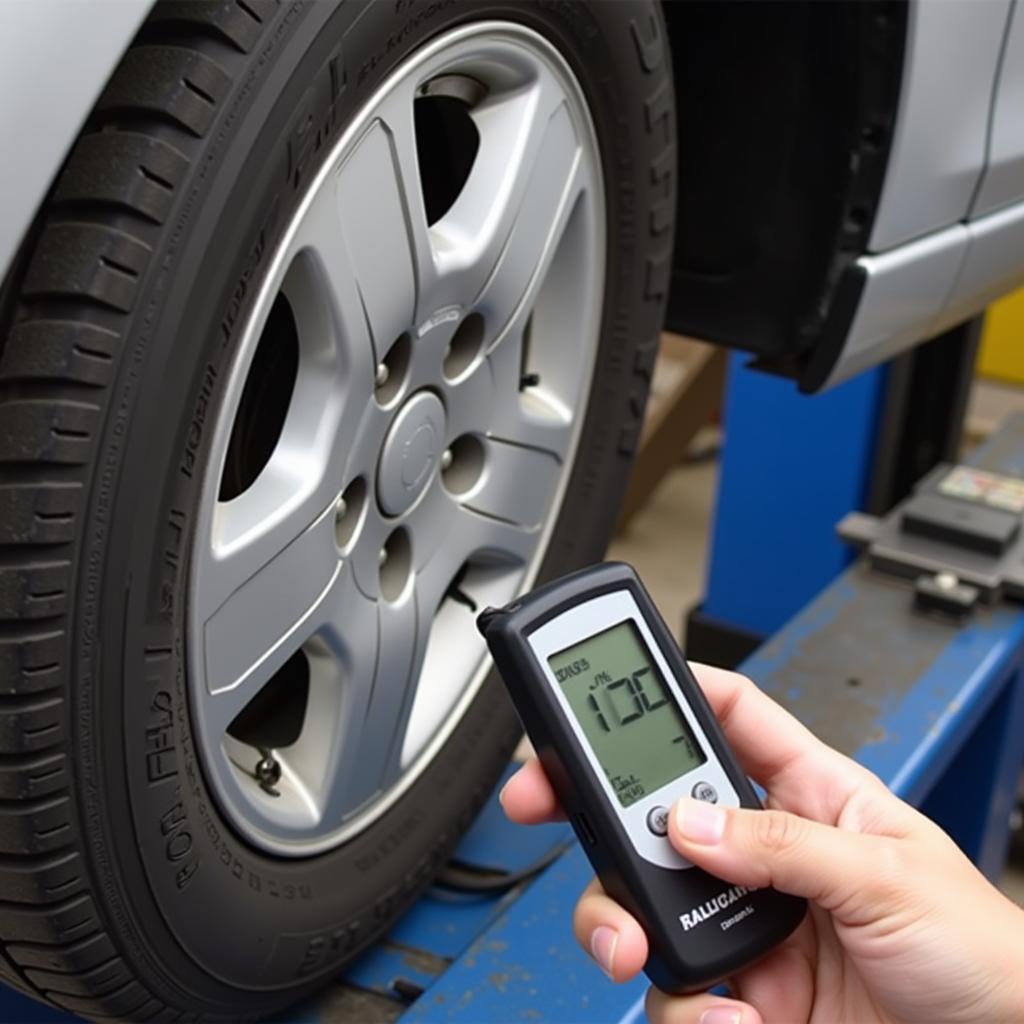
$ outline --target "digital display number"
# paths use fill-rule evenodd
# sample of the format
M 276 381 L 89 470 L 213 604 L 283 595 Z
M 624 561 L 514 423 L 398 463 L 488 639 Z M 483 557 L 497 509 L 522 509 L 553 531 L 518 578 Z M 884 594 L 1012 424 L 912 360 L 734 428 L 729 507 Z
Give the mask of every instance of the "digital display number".
M 636 670 L 630 675 L 611 681 L 606 672 L 596 673 L 594 690 L 603 683 L 606 702 L 610 707 L 618 726 L 624 726 L 639 720 L 645 713 L 652 712 L 665 705 L 668 699 L 665 695 L 652 703 L 648 694 L 644 689 L 644 676 L 651 676 L 651 667 L 643 667 Z M 588 703 L 596 714 L 599 726 L 606 732 L 611 732 L 607 717 L 598 703 L 597 695 L 592 692 L 588 696 Z M 628 696 L 621 693 L 624 688 Z
M 679 707 L 672 697 L 633 621 L 628 619 L 548 658 L 549 664 L 577 720 L 624 808 L 707 760 Z

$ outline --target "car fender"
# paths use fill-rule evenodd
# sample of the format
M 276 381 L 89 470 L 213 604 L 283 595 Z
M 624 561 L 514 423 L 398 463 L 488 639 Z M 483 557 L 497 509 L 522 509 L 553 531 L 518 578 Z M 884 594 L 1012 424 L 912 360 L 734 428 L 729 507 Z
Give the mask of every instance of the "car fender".
M 7 275 L 24 236 L 89 113 L 152 4 L 152 0 L 108 0 L 100 4 L 69 0 L 11 0 L 0 4 L 0 94 L 6 98 L 0 106 L 0 137 L 2 149 L 3 198 L 0 202 L 0 281 Z

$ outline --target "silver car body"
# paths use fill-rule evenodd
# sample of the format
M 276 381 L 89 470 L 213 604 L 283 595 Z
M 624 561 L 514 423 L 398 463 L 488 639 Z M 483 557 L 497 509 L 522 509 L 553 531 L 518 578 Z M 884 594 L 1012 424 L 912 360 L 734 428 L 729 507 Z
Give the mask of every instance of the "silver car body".
M 865 279 L 839 355 L 832 366 L 824 386 L 839 382 L 975 315 L 994 299 L 1024 282 L 1024 0 L 914 0 L 911 6 L 895 134 L 868 248 L 857 260 Z M 151 5 L 151 0 L 46 0 L 10 0 L 0 5 L 0 95 L 17 98 L 0 106 L 0 138 L 6 139 L 3 168 L 4 190 L 0 205 L 0 281 L 8 273 L 32 222 L 86 117 Z
M 1024 281 L 1024 9 L 1019 0 L 919 0 L 911 6 L 906 59 L 893 146 L 868 252 L 858 260 L 868 277 L 842 352 L 827 383 L 840 381 L 974 315 L 993 300 Z

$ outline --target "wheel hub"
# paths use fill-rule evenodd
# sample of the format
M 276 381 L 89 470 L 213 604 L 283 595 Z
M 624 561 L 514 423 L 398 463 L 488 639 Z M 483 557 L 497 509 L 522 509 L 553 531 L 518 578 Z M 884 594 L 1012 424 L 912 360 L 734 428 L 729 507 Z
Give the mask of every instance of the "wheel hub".
M 446 423 L 444 406 L 433 392 L 421 391 L 409 399 L 396 416 L 384 442 L 377 472 L 377 494 L 381 508 L 388 516 L 401 516 L 413 506 L 427 487 L 439 462 L 444 442 Z

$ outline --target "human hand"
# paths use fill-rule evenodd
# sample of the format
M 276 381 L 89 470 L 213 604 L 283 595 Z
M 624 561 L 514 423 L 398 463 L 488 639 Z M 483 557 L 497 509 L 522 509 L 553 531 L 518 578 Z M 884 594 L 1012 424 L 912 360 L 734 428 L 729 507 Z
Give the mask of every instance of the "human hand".
M 802 1022 L 1024 1021 L 1024 912 L 992 886 L 937 825 L 891 794 L 875 775 L 821 742 L 743 676 L 697 664 L 692 667 L 743 769 L 767 790 L 767 810 L 738 810 L 685 799 L 673 808 L 668 837 L 680 854 L 732 884 L 770 887 L 811 900 L 810 913 L 794 934 L 760 961 L 728 981 L 733 999 L 704 994 L 680 997 L 650 989 L 646 1008 L 652 1024 L 794 1024 Z M 596 878 L 582 895 L 573 918 L 576 938 L 615 981 L 627 981 L 641 970 L 647 957 L 647 940 L 637 921 L 603 892 Z M 520 823 L 538 823 L 562 817 L 557 799 L 538 761 L 526 763 L 507 783 L 500 798 L 508 817 Z

